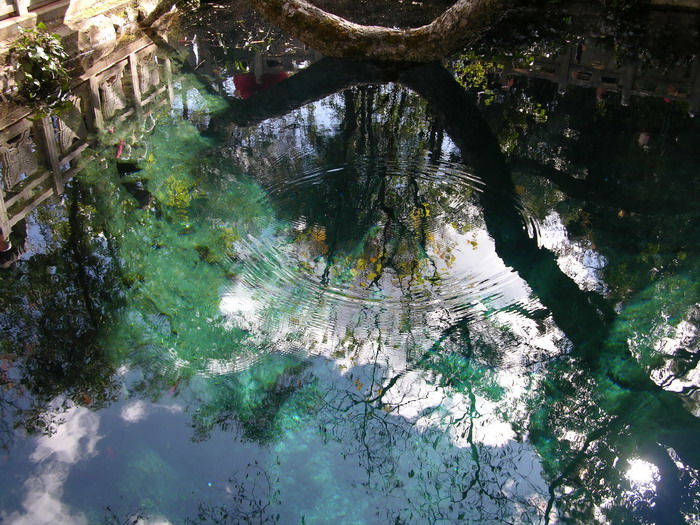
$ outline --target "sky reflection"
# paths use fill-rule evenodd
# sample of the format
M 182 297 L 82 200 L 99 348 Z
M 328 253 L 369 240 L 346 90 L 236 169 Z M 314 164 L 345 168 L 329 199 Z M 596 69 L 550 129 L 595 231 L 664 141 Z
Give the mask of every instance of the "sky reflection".
M 98 433 L 100 422 L 100 416 L 86 408 L 73 406 L 62 415 L 64 423 L 57 426 L 54 435 L 35 438 L 36 446 L 29 459 L 37 466 L 23 485 L 25 494 L 22 503 L 22 510 L 3 515 L 3 520 L 12 525 L 81 525 L 87 523 L 87 517 L 81 512 L 77 512 L 62 501 L 65 483 L 72 469 L 78 463 L 96 456 L 96 446 L 102 437 Z

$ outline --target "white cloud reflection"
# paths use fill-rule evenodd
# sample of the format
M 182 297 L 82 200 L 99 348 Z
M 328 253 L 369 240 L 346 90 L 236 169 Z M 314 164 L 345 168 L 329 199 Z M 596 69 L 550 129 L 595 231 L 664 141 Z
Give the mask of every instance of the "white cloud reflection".
M 137 423 L 143 420 L 155 409 L 165 410 L 171 413 L 178 413 L 184 411 L 183 407 L 176 405 L 155 404 L 147 403 L 142 400 L 134 400 L 125 404 L 120 413 L 120 417 L 127 423 Z
M 85 407 L 72 407 L 63 415 L 64 423 L 58 426 L 55 434 L 36 438 L 36 448 L 29 458 L 38 465 L 36 469 L 24 483 L 25 496 L 22 503 L 22 511 L 17 511 L 7 515 L 2 515 L 1 521 L 14 525 L 80 525 L 88 522 L 84 514 L 74 511 L 62 501 L 64 486 L 73 465 L 80 461 L 95 456 L 96 446 L 101 437 L 97 434 L 99 427 L 99 416 Z
M 147 407 L 146 403 L 142 400 L 137 400 L 126 404 L 122 409 L 120 415 L 123 420 L 128 423 L 136 423 L 146 418 L 147 412 Z

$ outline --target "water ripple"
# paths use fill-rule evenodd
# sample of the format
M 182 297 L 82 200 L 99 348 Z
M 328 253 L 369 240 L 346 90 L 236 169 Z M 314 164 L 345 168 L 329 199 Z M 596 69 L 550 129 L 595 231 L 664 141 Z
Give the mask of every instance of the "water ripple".
M 234 246 L 243 268 L 234 284 L 222 294 L 221 311 L 236 325 L 250 331 L 259 345 L 285 353 L 330 353 L 349 343 L 347 339 L 376 341 L 379 336 L 386 347 L 404 347 L 408 338 L 424 347 L 458 319 L 505 309 L 525 319 L 540 310 L 520 278 L 502 263 L 483 224 L 477 198 L 486 183 L 462 165 L 444 158 L 434 160 L 426 158 L 386 160 L 361 155 L 351 164 L 326 164 L 308 154 L 273 155 L 273 162 L 257 180 L 263 186 L 265 198 L 277 211 L 277 221 L 263 232 L 244 236 Z

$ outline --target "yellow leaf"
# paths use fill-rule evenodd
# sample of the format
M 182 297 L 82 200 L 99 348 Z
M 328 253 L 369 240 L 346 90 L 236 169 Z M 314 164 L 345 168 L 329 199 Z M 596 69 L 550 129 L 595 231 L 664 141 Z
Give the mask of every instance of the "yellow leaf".
M 321 242 L 326 240 L 326 233 L 325 229 L 321 227 L 322 228 L 314 228 L 312 232 L 312 238 L 316 241 Z

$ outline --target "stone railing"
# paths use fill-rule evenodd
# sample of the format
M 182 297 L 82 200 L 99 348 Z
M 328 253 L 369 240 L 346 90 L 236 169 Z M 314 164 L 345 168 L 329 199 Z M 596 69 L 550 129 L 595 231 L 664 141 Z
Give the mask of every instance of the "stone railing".
M 614 53 L 589 43 L 570 44 L 565 53 L 554 57 L 536 57 L 531 64 L 525 67 L 515 65 L 507 67 L 502 77 L 521 76 L 547 79 L 558 84 L 558 90 L 561 95 L 572 85 L 598 89 L 599 94 L 606 92 L 620 92 L 622 105 L 627 105 L 633 95 L 658 97 L 673 101 L 688 102 L 691 115 L 696 114 L 700 105 L 700 60 L 692 55 L 687 62 L 659 70 L 644 69 L 639 62 L 626 62 L 619 65 Z
M 93 158 L 85 152 L 88 146 L 95 144 L 98 132 L 108 127 L 112 127 L 128 118 L 144 120 L 159 106 L 172 103 L 173 95 L 171 62 L 150 39 L 140 38 L 95 64 L 74 82 L 71 108 L 57 116 L 49 116 L 33 119 L 30 110 L 19 108 L 0 121 L 0 244 L 5 244 L 13 227 L 44 201 L 63 192 L 64 185 Z

